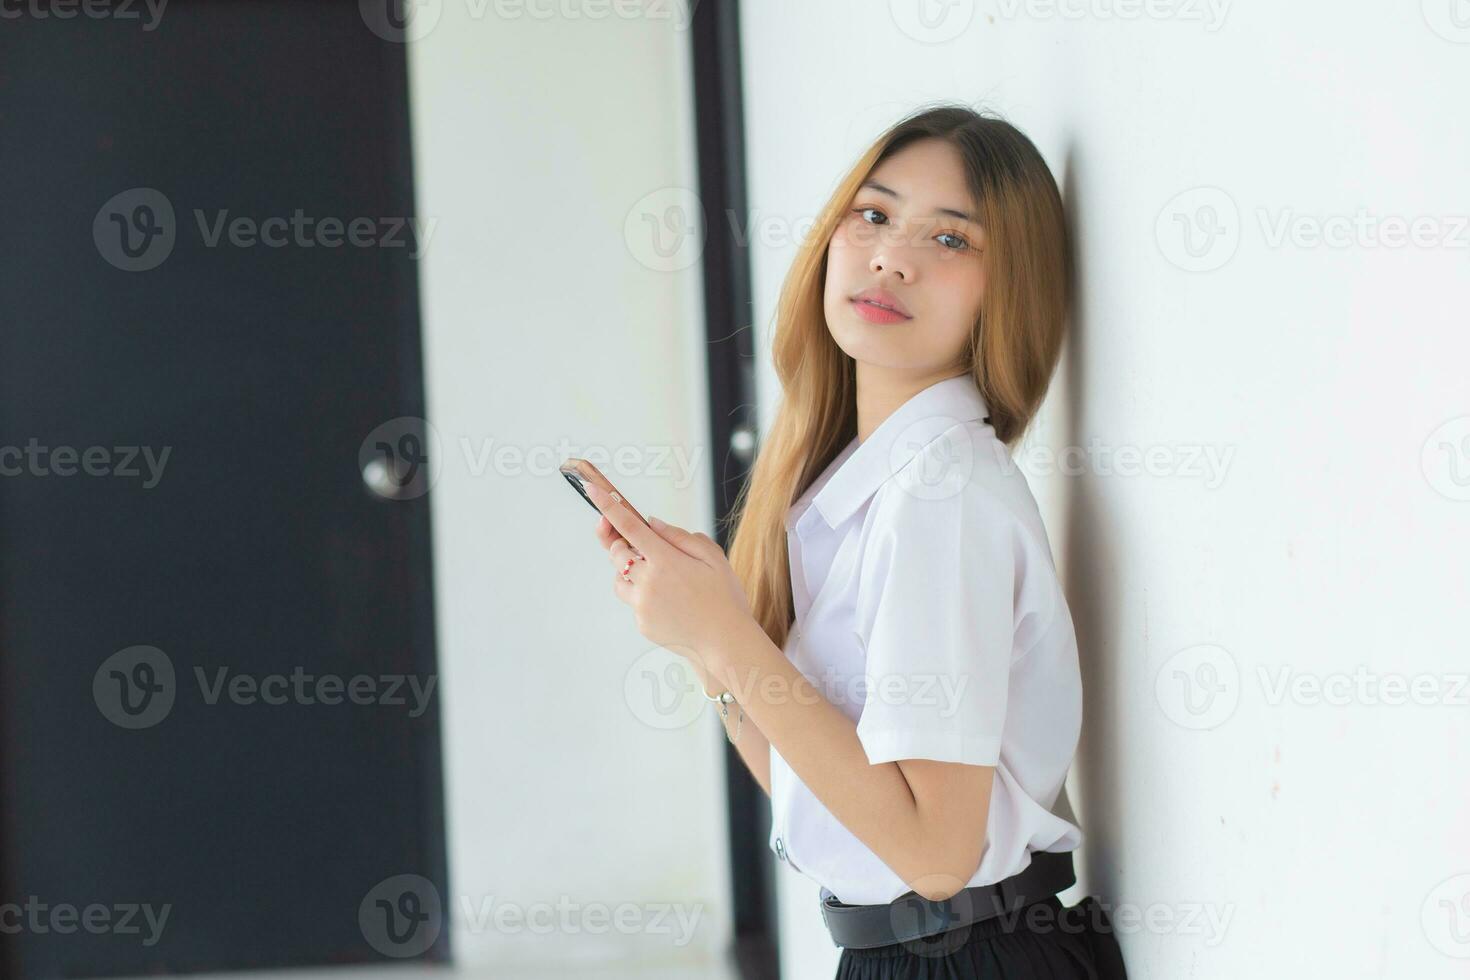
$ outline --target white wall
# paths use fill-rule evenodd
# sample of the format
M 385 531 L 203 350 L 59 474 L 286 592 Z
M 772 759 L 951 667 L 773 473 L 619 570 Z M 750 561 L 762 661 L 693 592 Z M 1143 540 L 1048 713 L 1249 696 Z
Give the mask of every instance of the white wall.
M 612 569 L 592 535 L 597 517 L 555 471 L 567 455 L 628 453 L 600 466 L 641 510 L 693 529 L 711 526 L 698 265 L 662 271 L 641 222 L 640 199 L 662 189 L 695 184 L 686 30 L 658 16 L 618 17 L 594 6 L 502 5 L 443 0 L 426 8 L 440 20 L 409 48 L 419 212 L 439 222 L 421 269 L 430 420 L 440 434 L 443 464 L 432 499 L 444 718 L 453 940 L 460 964 L 494 966 L 580 964 L 607 976 L 613 963 L 686 965 L 702 977 L 730 940 L 722 730 L 705 702 L 660 716 L 641 672 L 649 646 L 612 590 Z M 466 916 L 463 902 L 476 911 L 547 904 L 573 926 L 537 936 L 527 926 Z M 581 917 L 599 903 L 612 915 L 623 902 L 639 906 L 632 935 Z M 694 919 L 692 938 L 674 920 L 654 921 L 656 907 Z
M 1470 139 L 1448 97 L 1470 83 L 1470 25 L 1457 27 L 1449 0 L 1390 5 L 1150 3 L 1148 16 L 1108 16 L 1129 4 L 1099 0 L 1054 4 L 964 0 L 921 8 L 917 0 L 743 4 L 745 104 L 753 219 L 769 231 L 753 256 L 762 347 L 794 244 L 781 230 L 805 226 L 855 155 L 888 123 L 922 101 L 953 98 L 999 109 L 1036 141 L 1062 183 L 1078 242 L 1082 294 L 1073 336 L 1044 413 L 1018 455 L 1044 508 L 1078 629 L 1086 691 L 1083 742 L 1069 788 L 1086 837 L 1079 884 L 1064 900 L 1094 892 L 1115 903 L 1131 976 L 1146 978 L 1463 977 L 1470 946 L 1470 793 L 1464 616 L 1470 522 L 1470 407 L 1464 303 L 1470 272 L 1464 174 Z M 781 869 L 787 977 L 827 976 L 836 956 L 818 917 L 816 887 Z M 1392 221 L 1422 219 L 1420 244 L 1394 244 Z M 1419 678 L 1421 705 L 1377 684 Z M 1091 452 L 1064 474 L 1052 462 L 1067 445 Z M 1312 224 L 1352 233 L 1338 245 L 1309 238 Z M 761 406 L 769 421 L 775 381 L 766 370 Z M 1156 453 L 1149 472 L 1115 452 Z M 1305 229 L 1283 241 L 1273 235 L 1283 217 Z M 1281 672 L 1299 686 L 1276 697 Z M 1204 237 L 1214 215 L 1224 233 Z

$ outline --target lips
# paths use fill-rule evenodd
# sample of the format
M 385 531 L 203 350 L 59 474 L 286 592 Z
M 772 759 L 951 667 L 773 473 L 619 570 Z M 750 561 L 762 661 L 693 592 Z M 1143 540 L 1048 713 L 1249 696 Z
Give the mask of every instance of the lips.
M 887 290 L 876 288 L 870 288 L 860 291 L 851 298 L 854 303 L 869 310 L 885 310 L 901 319 L 912 319 L 911 314 L 899 299 Z
M 905 322 L 910 318 L 891 309 L 865 301 L 851 300 L 853 308 L 856 315 L 871 323 L 880 324 L 893 324 Z

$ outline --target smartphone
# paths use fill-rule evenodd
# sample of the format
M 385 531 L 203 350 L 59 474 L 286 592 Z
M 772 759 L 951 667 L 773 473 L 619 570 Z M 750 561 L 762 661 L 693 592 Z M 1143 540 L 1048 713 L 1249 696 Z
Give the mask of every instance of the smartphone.
M 584 459 L 576 458 L 569 458 L 560 467 L 560 472 L 584 500 L 598 513 L 602 513 L 594 501 L 589 497 L 583 485 L 589 482 L 608 492 L 618 492 L 623 498 L 623 502 L 634 515 L 647 526 L 647 521 L 632 505 L 592 463 Z

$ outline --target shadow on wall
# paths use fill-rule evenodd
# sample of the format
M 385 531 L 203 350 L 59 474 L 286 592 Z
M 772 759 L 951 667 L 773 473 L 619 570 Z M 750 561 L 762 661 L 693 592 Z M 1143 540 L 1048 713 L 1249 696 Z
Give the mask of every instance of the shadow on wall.
M 1116 690 L 1121 681 L 1121 658 L 1131 655 L 1131 647 L 1119 637 L 1118 609 L 1122 599 L 1113 570 L 1118 567 L 1116 543 L 1109 538 L 1113 524 L 1103 510 L 1104 496 L 1093 492 L 1087 480 L 1070 479 L 1063 486 L 1062 499 L 1066 530 L 1063 545 L 1066 562 L 1064 586 L 1077 633 L 1084 694 L 1083 723 L 1075 776 L 1085 820 L 1085 883 L 1087 891 L 1109 902 L 1117 902 L 1121 891 L 1123 798 L 1128 781 L 1117 746 L 1116 724 L 1107 707 L 1123 703 Z M 1085 211 L 1078 202 L 1076 147 L 1067 147 L 1062 191 L 1074 261 L 1072 314 L 1062 381 L 1069 396 L 1060 434 L 1061 446 L 1081 445 L 1086 426 L 1083 411 L 1088 402 L 1083 366 L 1087 355 L 1088 327 L 1081 289 L 1086 280 L 1078 246 L 1082 238 L 1079 223 Z

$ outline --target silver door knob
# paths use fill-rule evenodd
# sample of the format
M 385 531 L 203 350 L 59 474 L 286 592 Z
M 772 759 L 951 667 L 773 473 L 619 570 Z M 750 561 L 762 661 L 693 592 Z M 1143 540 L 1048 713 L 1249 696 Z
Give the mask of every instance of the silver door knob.
M 374 458 L 362 468 L 362 479 L 367 488 L 376 495 L 385 499 L 399 499 L 405 489 L 392 472 L 387 462 L 381 458 Z

